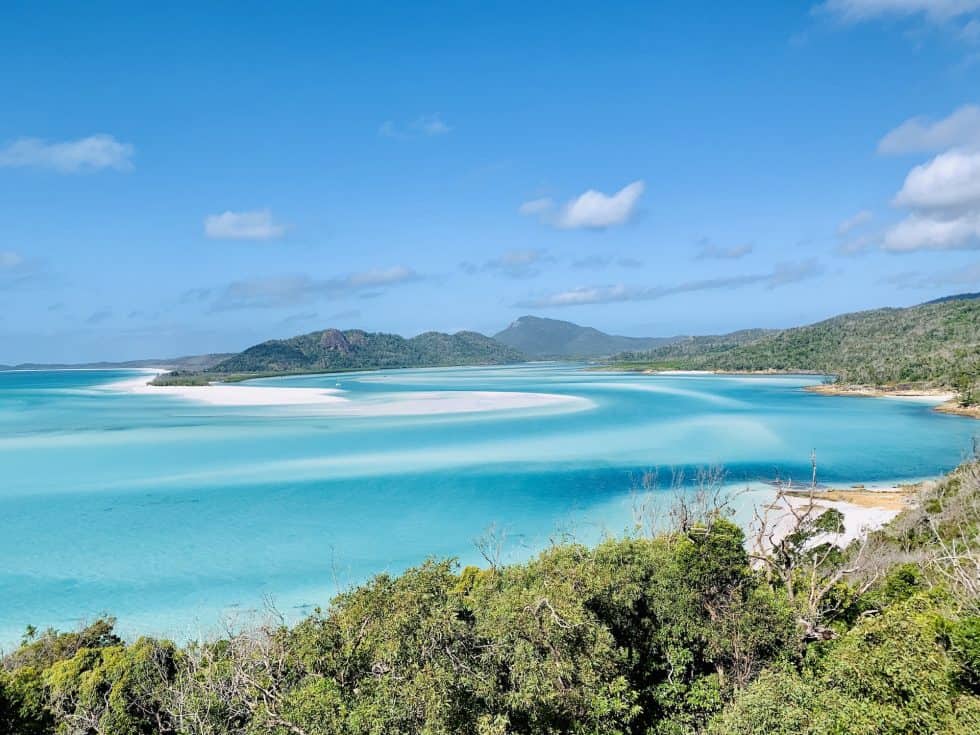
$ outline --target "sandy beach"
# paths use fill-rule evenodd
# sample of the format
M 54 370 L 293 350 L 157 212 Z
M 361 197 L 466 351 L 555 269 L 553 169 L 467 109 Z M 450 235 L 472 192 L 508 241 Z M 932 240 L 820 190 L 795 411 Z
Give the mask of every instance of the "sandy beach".
M 806 391 L 824 395 L 887 398 L 897 398 L 928 403 L 941 404 L 952 400 L 957 396 L 954 392 L 942 389 L 916 388 L 885 388 L 873 386 L 854 385 L 822 384 L 805 387 Z
M 913 502 L 922 484 L 909 485 L 895 485 L 878 488 L 869 488 L 862 485 L 845 488 L 822 489 L 814 491 L 812 501 L 817 509 L 836 509 L 842 513 L 844 521 L 844 533 L 834 542 L 844 546 L 867 532 L 881 528 L 888 523 Z M 788 509 L 774 504 L 770 508 L 770 519 L 777 525 L 776 539 L 783 537 L 792 527 L 793 517 Z M 807 507 L 811 501 L 810 493 L 805 490 L 784 492 L 784 501 L 798 509 Z
M 214 406 L 233 407 L 285 406 L 303 406 L 317 409 L 318 413 L 341 416 L 393 416 L 484 412 L 516 409 L 555 408 L 582 410 L 592 407 L 592 402 L 585 398 L 544 393 L 489 391 L 426 391 L 380 394 L 369 399 L 353 400 L 341 389 L 217 383 L 197 386 L 152 386 L 149 381 L 163 370 L 145 369 L 138 376 L 103 386 L 108 390 L 141 395 L 168 396 Z
M 918 402 L 933 405 L 935 411 L 948 414 L 980 419 L 980 406 L 960 406 L 956 393 L 948 390 L 921 388 L 883 388 L 872 386 L 827 384 L 806 387 L 805 390 L 823 395 L 861 397 L 884 398 Z

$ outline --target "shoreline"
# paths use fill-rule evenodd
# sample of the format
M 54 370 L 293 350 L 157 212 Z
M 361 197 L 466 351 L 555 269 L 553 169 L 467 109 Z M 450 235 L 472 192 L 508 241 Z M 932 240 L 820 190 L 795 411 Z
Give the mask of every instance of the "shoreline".
M 935 412 L 977 419 L 980 419 L 980 405 L 962 406 L 957 401 L 956 393 L 947 389 L 933 388 L 886 388 L 874 386 L 825 384 L 805 387 L 805 391 L 822 395 L 834 396 L 897 399 L 931 404 Z
M 828 396 L 884 398 L 919 402 L 932 405 L 934 412 L 975 419 L 980 419 L 980 405 L 961 406 L 957 400 L 957 394 L 949 389 L 904 387 L 889 388 L 865 385 L 828 383 L 815 385 L 803 386 L 804 391 Z M 778 370 L 746 370 L 742 371 L 657 369 L 653 368 L 633 369 L 627 367 L 605 366 L 592 369 L 599 371 L 652 375 L 679 376 L 744 376 L 748 375 L 765 376 L 798 376 L 809 377 L 826 375 L 825 373 L 796 370 L 792 371 Z

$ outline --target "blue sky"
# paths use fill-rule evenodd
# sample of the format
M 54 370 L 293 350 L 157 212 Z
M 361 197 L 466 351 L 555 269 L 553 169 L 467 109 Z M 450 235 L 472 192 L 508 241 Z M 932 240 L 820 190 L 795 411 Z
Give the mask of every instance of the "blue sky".
M 980 0 L 847 0 L 749 3 L 667 2 L 577 3 L 193 3 L 138 7 L 130 3 L 5 3 L 0 18 L 0 363 L 137 358 L 240 349 L 256 341 L 334 326 L 414 334 L 428 329 L 497 331 L 525 312 L 565 319 L 624 334 L 657 335 L 796 325 L 845 311 L 915 303 L 980 285 Z

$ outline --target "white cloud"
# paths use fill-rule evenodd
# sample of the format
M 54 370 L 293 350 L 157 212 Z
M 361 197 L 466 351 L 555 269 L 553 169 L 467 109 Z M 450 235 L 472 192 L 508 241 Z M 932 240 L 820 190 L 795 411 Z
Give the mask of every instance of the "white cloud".
M 916 117 L 906 121 L 885 135 L 878 144 L 878 152 L 884 154 L 896 154 L 922 152 L 935 152 L 957 147 L 971 147 L 980 145 L 980 105 L 964 105 L 956 110 L 947 117 L 934 121 L 924 117 Z
M 902 188 L 893 200 L 896 205 L 918 210 L 963 211 L 980 205 L 980 152 L 951 151 L 935 157 L 930 161 L 913 168 L 907 176 Z
M 565 229 L 600 229 L 625 223 L 634 215 L 638 201 L 645 188 L 644 182 L 639 180 L 629 184 L 614 194 L 608 195 L 596 190 L 589 190 L 566 204 L 559 213 L 554 222 L 555 226 Z
M 922 15 L 936 21 L 941 21 L 968 15 L 980 10 L 980 0 L 827 0 L 818 8 L 846 22 L 852 23 L 887 17 L 905 17 Z
M 543 197 L 523 202 L 518 209 L 519 213 L 526 216 L 539 215 L 551 210 L 554 204 L 553 200 L 549 197 Z
M 128 170 L 132 168 L 132 158 L 135 148 L 130 144 L 122 143 L 110 135 L 99 134 L 76 140 L 53 142 L 27 137 L 15 140 L 0 149 L 0 167 L 28 167 L 48 169 L 64 173 L 75 173 L 90 172 L 102 169 Z
M 861 210 L 852 216 L 842 221 L 837 228 L 837 234 L 842 237 L 850 233 L 854 230 L 869 222 L 873 219 L 873 213 L 869 210 Z
M 894 252 L 908 252 L 920 250 L 939 250 L 970 249 L 980 247 L 980 213 L 973 213 L 947 219 L 926 215 L 913 214 L 892 227 L 886 234 L 883 245 L 884 249 Z
M 251 211 L 237 212 L 227 211 L 223 213 L 206 217 L 204 223 L 205 234 L 210 238 L 217 239 L 262 240 L 276 239 L 283 236 L 287 227 L 273 222 L 270 210 Z
M 906 217 L 886 231 L 882 243 L 882 249 L 892 252 L 910 252 L 920 250 L 941 250 L 972 249 L 980 247 L 980 108 L 972 105 L 960 108 L 950 116 L 934 123 L 917 118 L 905 123 L 883 139 L 879 147 L 887 152 L 926 150 L 946 146 L 950 149 L 911 169 L 893 200 L 893 205 L 907 210 Z
M 413 124 L 414 128 L 424 134 L 430 136 L 444 135 L 451 132 L 452 128 L 443 121 L 438 113 L 434 114 L 420 116 Z
M 406 125 L 397 123 L 393 120 L 384 121 L 379 127 L 378 134 L 383 137 L 398 139 L 405 139 L 423 136 L 431 137 L 445 135 L 451 132 L 453 128 L 444 122 L 439 113 L 421 115 Z

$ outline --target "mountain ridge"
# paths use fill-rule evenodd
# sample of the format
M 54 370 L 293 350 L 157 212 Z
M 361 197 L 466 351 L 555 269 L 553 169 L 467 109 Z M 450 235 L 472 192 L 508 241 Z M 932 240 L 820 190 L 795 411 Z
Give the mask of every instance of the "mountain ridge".
M 661 337 L 647 338 L 612 335 L 591 327 L 582 326 L 572 322 L 528 315 L 524 315 L 513 321 L 503 330 L 493 335 L 495 340 L 519 350 L 530 357 L 541 358 L 603 357 L 626 351 L 651 349 L 678 339 L 677 337 Z
M 254 345 L 214 365 L 208 373 L 251 373 L 326 372 L 338 370 L 372 369 L 516 363 L 526 360 L 523 354 L 477 332 L 462 331 L 451 334 L 430 331 L 408 338 L 394 334 L 356 329 L 344 330 L 330 328 L 288 338 L 269 340 Z

